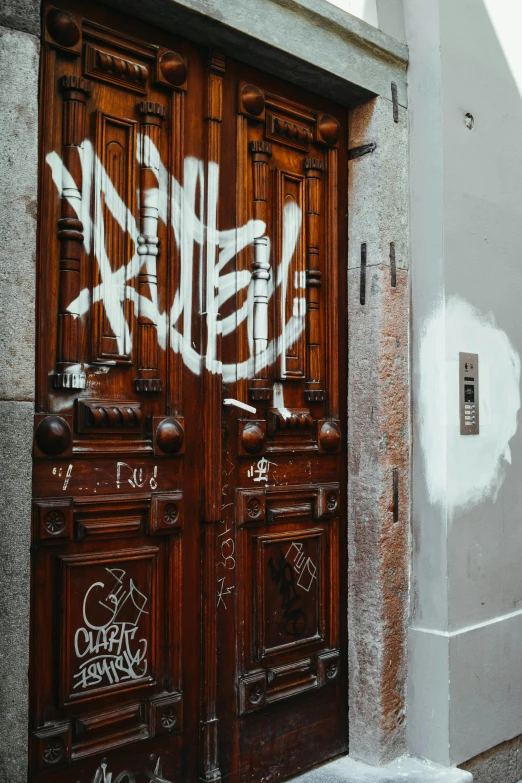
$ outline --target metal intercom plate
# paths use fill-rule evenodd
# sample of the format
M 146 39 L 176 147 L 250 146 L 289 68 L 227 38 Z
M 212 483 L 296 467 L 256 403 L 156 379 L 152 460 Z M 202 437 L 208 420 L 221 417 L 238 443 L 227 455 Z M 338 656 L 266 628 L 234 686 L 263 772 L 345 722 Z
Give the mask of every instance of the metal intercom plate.
M 478 366 L 478 354 L 466 353 L 459 353 L 459 376 L 460 398 L 460 435 L 472 435 L 479 434 L 479 389 Z

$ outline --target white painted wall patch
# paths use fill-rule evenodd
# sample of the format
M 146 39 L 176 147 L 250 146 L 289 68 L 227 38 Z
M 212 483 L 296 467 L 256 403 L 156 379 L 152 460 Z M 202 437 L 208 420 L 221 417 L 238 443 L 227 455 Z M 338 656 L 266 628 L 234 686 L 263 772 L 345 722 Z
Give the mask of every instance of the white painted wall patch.
M 510 441 L 517 431 L 517 416 L 520 405 L 520 358 L 505 332 L 498 327 L 492 313 L 484 314 L 460 297 L 454 296 L 439 305 L 426 323 L 420 342 L 420 375 L 418 409 L 420 428 L 420 443 L 423 455 L 430 500 L 434 503 L 446 504 L 450 514 L 458 508 L 464 508 L 491 498 L 495 501 L 505 477 L 506 466 L 511 463 Z M 472 438 L 461 437 L 459 425 L 459 351 L 479 353 L 480 415 L 481 427 L 480 434 Z

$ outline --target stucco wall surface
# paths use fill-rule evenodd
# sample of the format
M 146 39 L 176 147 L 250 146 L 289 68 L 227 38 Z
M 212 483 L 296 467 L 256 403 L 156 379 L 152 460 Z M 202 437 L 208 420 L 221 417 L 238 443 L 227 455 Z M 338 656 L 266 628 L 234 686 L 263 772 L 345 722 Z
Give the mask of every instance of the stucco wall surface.
M 522 284 L 522 268 L 519 258 L 522 236 L 522 153 L 518 142 L 522 120 L 522 99 L 510 55 L 494 17 L 514 14 L 513 3 L 476 0 L 427 0 L 421 12 L 414 0 L 406 0 L 406 23 L 411 62 L 409 74 L 411 129 L 411 208 L 413 291 L 414 503 L 414 608 L 410 638 L 410 751 L 446 763 L 460 763 L 522 732 L 520 661 L 522 657 L 522 527 L 519 522 L 522 497 L 522 434 L 519 428 L 522 319 L 519 301 Z M 480 435 L 465 437 L 459 434 L 458 351 L 479 353 Z M 431 660 L 438 675 L 430 684 L 420 685 L 426 675 L 425 660 Z M 448 707 L 437 701 L 436 689 L 446 682 Z M 415 726 L 423 723 L 432 727 L 432 732 L 416 731 Z

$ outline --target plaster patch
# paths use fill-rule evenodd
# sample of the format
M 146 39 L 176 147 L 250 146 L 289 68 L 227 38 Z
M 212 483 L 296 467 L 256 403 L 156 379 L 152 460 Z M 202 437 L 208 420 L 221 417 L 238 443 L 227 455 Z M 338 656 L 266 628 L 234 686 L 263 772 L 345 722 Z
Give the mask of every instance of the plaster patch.
M 430 499 L 432 503 L 446 504 L 449 514 L 456 509 L 474 505 L 489 498 L 496 499 L 505 477 L 506 464 L 511 463 L 510 441 L 517 431 L 517 416 L 520 405 L 520 358 L 505 332 L 497 327 L 493 313 L 484 314 L 462 298 L 455 296 L 440 304 L 426 323 L 420 343 L 420 372 L 419 397 L 420 438 Z M 458 356 L 461 351 L 479 354 L 479 402 L 480 434 L 472 436 L 461 436 L 459 422 L 459 395 Z

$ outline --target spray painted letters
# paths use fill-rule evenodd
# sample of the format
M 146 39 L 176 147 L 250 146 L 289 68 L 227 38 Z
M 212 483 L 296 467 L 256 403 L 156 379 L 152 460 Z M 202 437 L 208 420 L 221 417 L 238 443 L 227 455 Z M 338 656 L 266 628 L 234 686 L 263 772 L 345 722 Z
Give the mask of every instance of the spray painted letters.
M 110 583 L 108 587 L 104 582 L 95 582 L 86 591 L 83 603 L 83 625 L 76 631 L 74 643 L 75 654 L 80 663 L 77 672 L 74 676 L 75 682 L 74 688 L 86 689 L 90 687 L 110 685 L 124 681 L 140 679 L 146 675 L 148 666 L 146 657 L 148 644 L 145 638 L 138 638 L 140 620 L 143 614 L 148 614 L 145 608 L 148 602 L 147 598 L 136 586 L 123 569 L 106 568 Z M 101 607 L 104 620 L 100 624 L 93 620 L 95 605 Z
M 159 178 L 154 200 L 158 205 L 158 219 L 166 223 L 169 216 L 181 259 L 180 279 L 169 312 L 159 312 L 156 287 L 151 287 L 148 297 L 140 296 L 133 285 L 148 257 L 139 254 L 139 229 L 135 217 L 123 201 L 88 140 L 82 144 L 83 196 L 79 217 L 84 227 L 84 243 L 87 254 L 93 251 L 102 281 L 93 291 L 85 288 L 67 309 L 80 317 L 89 311 L 91 303 L 102 302 L 122 352 L 131 344 L 130 329 L 125 317 L 125 302 L 132 300 L 136 309 L 156 323 L 160 348 L 166 349 L 169 330 L 171 349 L 182 354 L 185 365 L 197 375 L 204 368 L 213 373 L 222 373 L 225 382 L 253 376 L 254 367 L 253 308 L 254 288 L 250 270 L 222 271 L 238 252 L 264 235 L 267 226 L 261 220 L 251 220 L 243 226 L 226 230 L 217 230 L 219 166 L 211 161 L 205 173 L 204 163 L 190 156 L 184 160 L 184 186 L 171 176 L 159 159 L 159 152 L 145 136 L 137 145 L 138 157 L 154 157 L 158 162 Z M 275 275 L 271 272 L 267 292 L 269 301 L 279 285 L 285 292 L 289 268 L 301 230 L 302 213 L 294 201 L 284 206 L 282 249 Z M 269 366 L 292 346 L 305 328 L 306 299 L 304 295 L 293 299 L 290 319 L 282 325 L 282 333 L 271 340 L 256 357 L 256 370 Z M 246 319 L 250 352 L 249 359 L 238 364 L 222 365 L 217 358 L 216 345 L 219 334 L 229 335 Z M 104 210 L 109 211 L 122 230 L 131 237 L 134 248 L 133 256 L 116 270 L 108 257 L 105 238 Z M 196 263 L 201 291 L 206 277 L 206 301 L 201 301 L 201 311 L 210 315 L 205 356 L 197 352 L 191 333 L 194 269 Z M 57 153 L 52 152 L 46 158 L 60 196 L 76 190 L 76 185 Z M 218 315 L 220 307 L 238 292 L 248 287 L 244 304 L 221 321 Z M 213 269 L 204 270 L 205 246 L 208 259 L 216 259 Z M 91 218 L 90 207 L 93 192 L 95 221 Z M 78 203 L 71 197 L 70 204 L 78 212 Z M 267 236 L 267 254 L 270 256 L 270 241 Z

